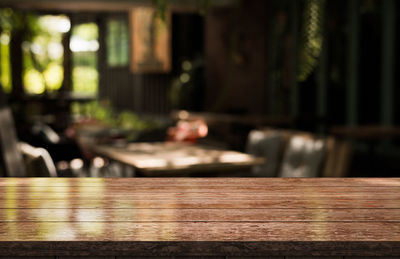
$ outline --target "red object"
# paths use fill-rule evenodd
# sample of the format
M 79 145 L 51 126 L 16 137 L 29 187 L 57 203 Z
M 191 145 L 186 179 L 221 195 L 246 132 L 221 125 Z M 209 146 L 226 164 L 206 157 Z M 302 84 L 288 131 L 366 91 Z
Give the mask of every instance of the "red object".
M 197 139 L 200 138 L 206 137 L 208 133 L 208 128 L 206 123 L 202 120 L 195 120 L 193 121 L 178 121 L 177 125 L 168 129 L 168 136 L 167 141 L 175 141 L 180 142 L 178 141 L 196 142 Z

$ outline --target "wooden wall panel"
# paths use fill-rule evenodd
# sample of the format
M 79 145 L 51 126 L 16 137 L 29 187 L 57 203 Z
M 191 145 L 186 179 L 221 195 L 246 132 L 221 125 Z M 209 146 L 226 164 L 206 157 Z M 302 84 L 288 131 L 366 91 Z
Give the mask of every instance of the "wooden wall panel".
M 170 74 L 137 74 L 131 73 L 128 66 L 116 67 L 110 67 L 107 63 L 105 35 L 106 28 L 107 16 L 104 16 L 98 21 L 99 29 L 100 49 L 98 54 L 99 82 L 99 100 L 109 100 L 114 108 L 118 110 L 130 110 L 138 113 L 151 114 L 166 114 L 170 112 L 168 97 L 168 91 L 172 77 Z

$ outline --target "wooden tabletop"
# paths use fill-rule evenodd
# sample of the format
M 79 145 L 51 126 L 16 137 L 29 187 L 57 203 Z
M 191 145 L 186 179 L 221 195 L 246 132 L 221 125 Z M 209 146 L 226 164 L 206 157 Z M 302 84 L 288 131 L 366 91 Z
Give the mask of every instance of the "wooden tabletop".
M 139 170 L 144 176 L 185 176 L 192 173 L 201 173 L 236 170 L 237 171 L 250 168 L 255 165 L 259 165 L 264 163 L 264 159 L 255 157 L 244 153 L 188 143 L 176 142 L 153 142 L 151 143 L 132 143 L 121 147 L 109 145 L 94 145 L 90 147 L 91 151 L 99 155 L 131 166 Z
M 344 138 L 364 140 L 379 140 L 391 138 L 400 138 L 400 127 L 396 126 L 371 125 L 360 125 L 358 126 L 339 126 L 331 128 L 330 131 L 333 135 Z
M 167 256 L 187 255 L 196 256 L 245 256 L 292 255 L 349 255 L 368 256 L 383 255 L 400 256 L 400 179 L 384 179 L 362 178 L 356 179 L 266 178 L 56 178 L 2 178 L 0 182 L 0 254 L 4 256 L 44 256 L 48 255 L 81 256 L 133 255 L 148 256 L 162 255 Z

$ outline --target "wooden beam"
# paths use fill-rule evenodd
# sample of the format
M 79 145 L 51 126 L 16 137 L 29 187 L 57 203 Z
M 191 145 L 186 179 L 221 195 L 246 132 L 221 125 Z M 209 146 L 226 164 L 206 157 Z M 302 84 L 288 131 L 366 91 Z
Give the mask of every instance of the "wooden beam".
M 359 19 L 359 0 L 348 0 L 348 21 L 349 25 L 348 44 L 348 59 L 347 76 L 346 115 L 347 125 L 353 126 L 357 124 L 358 116 L 357 114 L 358 110 L 358 86 L 359 82 L 358 77 L 359 68 L 358 70 L 359 60 L 359 26 L 360 28 Z
M 12 89 L 11 96 L 17 100 L 22 96 L 24 92 L 23 81 L 23 57 L 22 48 L 23 36 L 24 32 L 20 29 L 17 29 L 12 31 L 11 37 L 10 48 L 11 70 L 12 85 Z
M 70 49 L 70 42 L 72 31 L 73 25 L 73 21 L 72 17 L 69 17 L 71 22 L 71 29 L 67 32 L 62 35 L 63 55 L 63 81 L 62 86 L 60 90 L 65 92 L 69 92 L 72 91 L 72 53 Z
M 316 102 L 317 106 L 318 130 L 319 133 L 323 133 L 326 129 L 327 123 L 327 102 L 328 80 L 328 45 L 329 41 L 328 39 L 327 16 L 327 2 L 322 6 L 324 14 L 322 23 L 323 29 L 323 36 L 322 47 L 320 56 L 319 61 L 319 66 L 317 78 L 317 98 Z
M 292 54 L 291 65 L 291 83 L 290 106 L 290 112 L 291 116 L 294 120 L 295 123 L 298 118 L 300 106 L 299 101 L 299 93 L 297 75 L 298 77 L 298 43 L 299 35 L 298 31 L 299 19 L 299 12 L 300 10 L 299 1 L 291 1 L 291 13 L 292 21 L 291 25 L 292 43 L 291 50 Z
M 381 98 L 381 123 L 388 126 L 393 124 L 394 112 L 393 106 L 394 96 L 394 65 L 395 37 L 396 16 L 395 7 L 395 0 L 383 0 L 382 5 L 383 10 L 382 11 L 382 31 L 383 36 L 382 39 L 382 65 Z
M 115 0 L 111 1 L 107 0 L 0 0 L 0 6 L 7 6 L 21 9 L 38 10 L 49 10 L 80 11 L 125 11 L 136 6 L 152 6 L 154 1 L 150 0 Z M 173 11 L 190 12 L 197 12 L 200 7 L 197 1 L 187 0 L 169 0 L 168 5 Z M 212 6 L 213 7 L 227 7 L 235 5 L 240 1 L 237 0 L 214 0 Z

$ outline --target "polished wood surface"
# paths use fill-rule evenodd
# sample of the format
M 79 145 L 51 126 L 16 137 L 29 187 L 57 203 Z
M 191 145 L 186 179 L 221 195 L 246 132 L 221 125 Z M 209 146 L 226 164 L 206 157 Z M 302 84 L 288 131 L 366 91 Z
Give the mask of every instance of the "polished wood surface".
M 93 153 L 131 166 L 140 171 L 140 173 L 146 176 L 186 176 L 192 173 L 203 174 L 210 172 L 227 171 L 249 169 L 253 166 L 263 164 L 265 159 L 256 157 L 243 153 L 187 143 L 167 142 L 156 142 L 152 143 L 132 143 L 121 147 L 109 145 L 93 145 L 89 148 Z
M 345 179 L 325 178 L 296 179 L 291 178 L 108 178 L 2 178 L 0 182 L 0 255 L 63 256 L 113 256 L 130 255 L 153 256 L 157 255 L 172 256 L 184 255 L 201 256 L 256 256 L 289 255 L 360 256 L 380 256 L 389 255 L 400 256 L 400 179 L 356 178 Z

